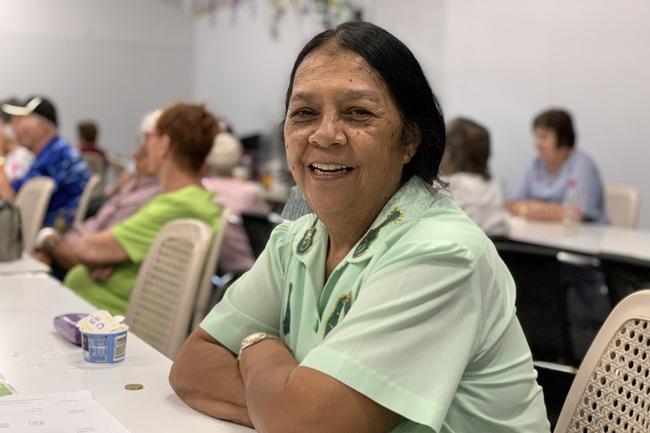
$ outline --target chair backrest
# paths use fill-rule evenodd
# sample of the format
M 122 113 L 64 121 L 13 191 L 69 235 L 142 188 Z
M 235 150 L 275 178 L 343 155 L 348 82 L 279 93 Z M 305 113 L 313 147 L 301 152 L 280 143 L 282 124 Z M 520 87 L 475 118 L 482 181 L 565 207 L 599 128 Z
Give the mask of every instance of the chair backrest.
M 93 174 L 88 180 L 80 197 L 75 213 L 73 224 L 77 224 L 83 222 L 86 216 L 88 209 L 89 204 L 91 199 L 94 195 L 101 182 L 101 178 L 98 174 Z
M 43 225 L 45 214 L 50 202 L 51 197 L 55 186 L 54 181 L 48 177 L 36 177 L 29 180 L 21 187 L 16 196 L 15 203 L 20 210 L 22 223 L 23 241 L 23 247 L 26 252 L 32 252 L 37 233 Z
M 626 186 L 606 186 L 605 191 L 605 201 L 607 214 L 612 225 L 627 227 L 637 227 L 638 223 L 639 209 L 639 192 L 634 188 Z
M 226 206 L 222 207 L 218 230 L 213 234 L 209 250 L 205 260 L 204 266 L 198 287 L 192 321 L 192 329 L 195 329 L 200 323 L 206 314 L 212 291 L 212 277 L 215 273 L 217 268 L 225 231 L 227 228 L 230 211 Z
M 110 153 L 107 156 L 108 162 L 108 166 L 104 174 L 104 184 L 109 186 L 119 178 L 122 173 L 126 170 L 128 164 L 127 159 L 119 155 Z
M 212 234 L 210 227 L 201 221 L 190 219 L 179 219 L 167 223 L 157 235 L 139 271 L 127 310 L 127 322 L 132 332 L 171 359 L 175 357 L 187 336 L 199 281 Z
M 561 277 L 561 265 L 557 258 L 558 251 L 554 249 L 509 241 L 496 241 L 495 245 L 500 256 L 508 268 L 515 282 L 517 290 L 516 303 L 517 315 L 535 360 L 557 362 L 572 365 L 577 365 L 570 338 L 569 327 L 566 286 Z
M 255 259 L 259 256 L 265 248 L 272 231 L 278 224 L 282 222 L 282 218 L 278 214 L 272 213 L 267 215 L 263 215 L 247 213 L 241 213 L 241 221 L 250 243 Z
M 567 397 L 554 432 L 559 433 L 594 433 L 609 432 L 644 433 L 650 431 L 650 290 L 643 290 L 630 295 L 615 307 L 601 328 L 596 338 L 590 347 L 581 365 Z
M 612 305 L 615 305 L 627 296 L 636 291 L 650 287 L 650 261 L 610 254 L 599 254 L 600 269 L 603 271 L 609 295 Z
M 106 167 L 106 163 L 104 159 L 101 154 L 94 152 L 82 152 L 82 156 L 88 165 L 92 173 L 99 175 L 103 178 Z

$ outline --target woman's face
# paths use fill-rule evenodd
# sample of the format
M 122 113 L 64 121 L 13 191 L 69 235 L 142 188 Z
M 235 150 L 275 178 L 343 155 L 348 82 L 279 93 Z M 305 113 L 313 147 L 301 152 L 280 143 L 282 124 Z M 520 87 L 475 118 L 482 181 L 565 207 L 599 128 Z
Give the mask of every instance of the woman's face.
M 150 172 L 148 160 L 147 155 L 147 144 L 149 140 L 150 133 L 146 132 L 141 135 L 141 139 L 139 144 L 132 154 L 133 159 L 135 163 L 135 171 L 137 175 L 143 176 L 148 175 L 154 174 Z
M 146 163 L 146 169 L 149 174 L 156 175 L 160 172 L 165 155 L 166 155 L 169 144 L 169 138 L 165 135 L 160 135 L 155 127 L 147 136 L 145 144 L 146 156 L 147 154 Z
M 418 143 L 405 143 L 400 113 L 384 82 L 361 57 L 350 51 L 325 45 L 314 51 L 303 60 L 296 72 L 284 129 L 287 157 L 292 174 L 314 210 L 318 213 L 347 212 L 356 210 L 378 211 L 399 187 L 403 166 L 415 152 Z
M 555 167 L 559 165 L 563 162 L 563 155 L 564 153 L 561 148 L 558 148 L 558 142 L 556 133 L 553 129 L 542 127 L 538 127 L 534 129 L 534 139 L 539 159 L 547 166 L 551 166 Z

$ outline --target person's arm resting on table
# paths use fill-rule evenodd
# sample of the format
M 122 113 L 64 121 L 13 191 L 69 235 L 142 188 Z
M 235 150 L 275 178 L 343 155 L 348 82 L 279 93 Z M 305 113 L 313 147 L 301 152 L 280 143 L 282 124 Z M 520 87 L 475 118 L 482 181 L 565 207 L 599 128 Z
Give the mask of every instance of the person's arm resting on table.
M 255 428 L 262 433 L 320 432 L 361 433 L 387 432 L 400 422 L 402 418 L 328 375 L 306 367 L 300 367 L 284 344 L 276 340 L 265 340 L 251 346 L 244 350 L 239 360 L 227 349 L 221 345 L 206 332 L 200 328 L 190 336 L 175 361 L 170 374 L 170 383 L 178 395 L 190 406 L 208 415 L 250 426 L 254 424 Z
M 262 433 L 296 433 L 300 432 L 321 433 L 371 433 L 388 432 L 401 422 L 403 418 L 360 393 L 328 375 L 313 369 L 299 366 L 285 345 L 277 340 L 267 339 L 244 349 L 239 359 L 239 367 L 244 384 L 247 407 L 256 429 Z
M 186 342 L 174 362 L 170 375 L 170 385 L 189 406 L 214 417 L 254 426 L 261 433 L 321 432 L 354 433 L 387 432 L 403 419 L 399 416 L 330 376 L 311 368 L 300 366 L 284 344 L 276 340 L 263 340 L 245 348 L 239 358 L 234 354 L 245 337 L 258 331 L 278 335 L 277 325 L 280 320 L 282 300 L 280 276 L 286 266 L 287 249 L 291 248 L 290 237 L 284 237 L 289 225 L 283 224 L 274 230 L 266 248 L 250 271 L 240 278 L 226 293 L 224 298 Z
M 183 401 L 191 407 L 207 415 L 245 425 L 252 426 L 246 407 L 243 382 L 239 373 L 238 361 L 234 354 L 227 349 L 201 328 L 197 328 L 185 342 L 172 367 L 169 378 L 170 385 Z
M 506 207 L 511 214 L 515 216 L 522 216 L 534 220 L 557 221 L 562 221 L 564 214 L 564 210 L 561 204 L 536 200 L 523 200 L 519 201 L 506 203 Z M 582 215 L 581 213 L 577 216 L 582 220 Z

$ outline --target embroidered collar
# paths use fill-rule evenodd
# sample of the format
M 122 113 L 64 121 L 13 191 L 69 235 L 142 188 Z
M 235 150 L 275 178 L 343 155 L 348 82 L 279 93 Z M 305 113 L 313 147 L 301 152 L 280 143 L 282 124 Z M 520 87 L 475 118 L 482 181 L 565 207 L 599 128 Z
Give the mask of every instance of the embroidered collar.
M 379 245 L 383 245 L 393 232 L 403 226 L 406 222 L 415 220 L 425 211 L 431 207 L 434 201 L 438 199 L 441 195 L 434 191 L 432 186 L 424 182 L 421 178 L 415 176 L 407 182 L 390 198 L 369 229 L 343 260 L 347 262 L 356 263 L 368 260 L 373 256 Z M 293 243 L 293 252 L 298 259 L 308 265 L 313 264 L 324 252 L 328 236 L 325 225 L 312 213 L 313 220 L 307 227 L 303 226 Z

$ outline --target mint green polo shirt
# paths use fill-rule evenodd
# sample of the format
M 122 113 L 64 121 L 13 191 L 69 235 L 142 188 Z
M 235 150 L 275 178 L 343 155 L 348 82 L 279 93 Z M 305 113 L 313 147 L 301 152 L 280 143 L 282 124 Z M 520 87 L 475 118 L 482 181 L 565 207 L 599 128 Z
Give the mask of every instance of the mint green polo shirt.
M 129 261 L 116 266 L 114 271 L 107 280 L 99 282 L 91 279 L 86 266 L 78 265 L 71 269 L 66 276 L 64 284 L 92 304 L 113 314 L 125 315 L 131 293 L 137 277 L 140 266 L 144 260 L 156 236 L 165 224 L 178 218 L 194 218 L 204 222 L 216 230 L 221 210 L 214 202 L 214 193 L 198 186 L 193 185 L 173 192 L 160 194 L 126 220 L 111 229 L 111 233 L 129 257 Z
M 302 366 L 318 370 L 338 380 L 405 418 L 392 433 L 437 432 L 444 433 L 477 432 L 548 433 L 550 429 L 528 346 L 515 314 L 515 284 L 489 239 L 449 198 L 437 193 L 420 178 L 413 177 L 391 198 L 365 235 L 324 282 L 328 237 L 324 225 L 311 214 L 275 228 L 265 250 L 252 269 L 234 284 L 200 325 L 216 339 L 236 354 L 242 338 L 254 332 L 263 331 L 279 335 Z

